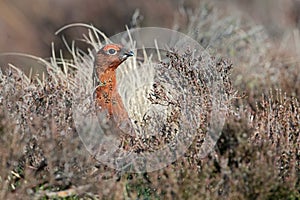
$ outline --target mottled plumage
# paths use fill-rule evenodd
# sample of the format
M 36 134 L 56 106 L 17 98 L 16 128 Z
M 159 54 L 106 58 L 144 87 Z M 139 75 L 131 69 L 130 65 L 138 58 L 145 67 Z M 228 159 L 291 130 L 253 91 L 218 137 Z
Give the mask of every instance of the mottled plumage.
M 103 112 L 109 124 L 115 128 L 116 127 L 126 134 L 132 135 L 134 131 L 127 112 L 122 101 L 121 97 L 118 92 L 117 87 L 116 70 L 120 64 L 122 64 L 128 57 L 133 56 L 133 52 L 126 49 L 120 45 L 116 44 L 107 44 L 102 48 L 98 51 L 95 59 L 94 72 L 94 81 L 96 88 L 95 95 L 96 105 L 99 106 L 99 110 L 103 117 Z

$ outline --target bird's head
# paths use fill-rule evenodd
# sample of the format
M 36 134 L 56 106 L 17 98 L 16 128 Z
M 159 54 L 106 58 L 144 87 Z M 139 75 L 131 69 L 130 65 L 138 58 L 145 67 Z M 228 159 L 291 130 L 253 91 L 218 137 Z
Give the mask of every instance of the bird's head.
M 108 69 L 115 70 L 121 63 L 125 61 L 128 57 L 133 56 L 133 52 L 120 45 L 116 44 L 107 44 L 99 50 L 96 56 L 95 62 L 96 66 L 101 68 L 101 71 L 104 71 Z

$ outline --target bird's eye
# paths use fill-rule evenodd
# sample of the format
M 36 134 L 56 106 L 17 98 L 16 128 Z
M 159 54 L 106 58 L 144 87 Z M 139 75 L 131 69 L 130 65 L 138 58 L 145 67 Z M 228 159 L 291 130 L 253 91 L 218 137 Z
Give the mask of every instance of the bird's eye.
M 109 49 L 108 52 L 108 54 L 113 55 L 114 55 L 118 52 L 114 49 Z

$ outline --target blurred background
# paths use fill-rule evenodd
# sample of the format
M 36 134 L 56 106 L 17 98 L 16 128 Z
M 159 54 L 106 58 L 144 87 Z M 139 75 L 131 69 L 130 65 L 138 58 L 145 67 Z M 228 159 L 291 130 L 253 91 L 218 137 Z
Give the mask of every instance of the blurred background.
M 138 24 L 144 26 L 154 26 L 171 28 L 176 24 L 182 24 L 185 18 L 178 13 L 178 7 L 187 6 L 191 8 L 197 7 L 197 1 L 188 3 L 177 0 L 168 0 L 164 1 L 152 0 L 148 1 L 132 0 L 89 0 L 85 1 L 75 0 L 50 0 L 40 1 L 30 0 L 26 1 L 12 0 L 2 0 L 0 3 L 0 49 L 1 53 L 10 51 L 17 52 L 24 52 L 43 57 L 49 57 L 51 50 L 51 42 L 54 41 L 56 46 L 60 48 L 60 37 L 55 36 L 55 31 L 67 24 L 79 22 L 91 24 L 98 28 L 109 36 L 125 30 L 125 25 L 132 27 Z M 64 32 L 67 38 L 78 39 L 81 35 L 75 35 L 81 32 L 78 30 Z
M 14 0 L 0 0 L 0 53 L 7 52 L 22 52 L 42 57 L 51 57 L 51 42 L 54 41 L 57 49 L 63 48 L 60 38 L 54 34 L 58 29 L 67 24 L 78 22 L 92 24 L 101 30 L 109 36 L 125 30 L 125 24 L 130 27 L 139 26 L 152 26 L 172 28 L 179 30 L 184 31 L 189 22 L 189 15 L 198 8 L 202 0 L 166 0 L 162 1 L 156 0 L 87 0 L 83 1 L 77 0 L 45 0 L 41 1 L 29 0 L 24 1 Z M 243 17 L 249 17 L 255 20 L 256 23 L 263 24 L 273 38 L 277 39 L 283 36 L 286 31 L 300 27 L 300 0 L 216 0 L 221 9 L 230 9 L 241 12 Z M 78 29 L 64 32 L 64 35 L 71 40 L 80 38 L 80 31 Z

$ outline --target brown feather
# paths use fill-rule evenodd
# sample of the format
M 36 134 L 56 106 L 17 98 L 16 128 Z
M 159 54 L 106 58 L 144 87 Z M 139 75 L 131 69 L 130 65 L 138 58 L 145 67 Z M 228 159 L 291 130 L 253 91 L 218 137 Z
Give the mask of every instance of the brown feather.
M 118 92 L 117 87 L 116 69 L 117 69 L 119 65 L 127 59 L 128 51 L 121 46 L 113 44 L 109 44 L 100 49 L 96 56 L 95 65 L 95 72 L 97 85 L 95 94 L 96 102 L 97 106 L 99 106 L 100 112 L 107 113 L 107 118 L 111 125 L 116 127 L 120 129 L 127 134 L 131 134 L 134 132 L 127 112 L 125 108 L 121 97 Z M 115 55 L 109 55 L 108 51 L 111 49 L 117 51 Z M 125 59 L 123 58 L 125 54 Z

